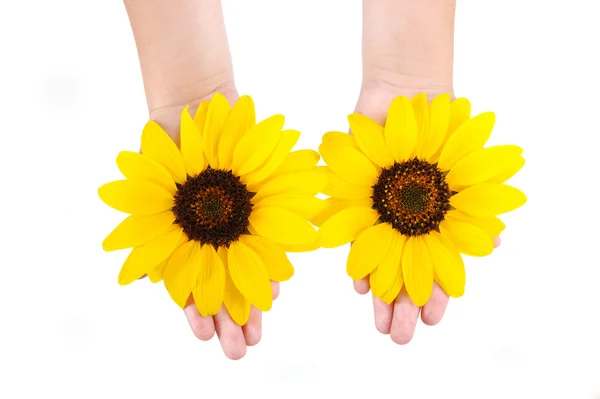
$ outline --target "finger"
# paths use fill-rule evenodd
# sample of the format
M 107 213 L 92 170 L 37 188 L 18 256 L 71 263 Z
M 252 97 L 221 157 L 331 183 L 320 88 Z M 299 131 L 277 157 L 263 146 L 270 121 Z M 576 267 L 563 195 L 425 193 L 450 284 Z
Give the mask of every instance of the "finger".
M 242 328 L 245 340 L 247 346 L 253 346 L 259 343 L 261 339 L 262 333 L 262 312 L 258 309 L 252 306 L 250 311 L 250 315 L 247 323 Z
M 441 320 L 447 307 L 449 301 L 449 297 L 441 288 L 437 283 L 434 283 L 431 296 L 427 303 L 422 307 L 421 312 L 421 318 L 424 323 L 431 326 L 438 324 Z
M 369 292 L 370 288 L 369 280 L 368 276 L 360 280 L 354 281 L 354 288 L 356 292 L 362 295 L 363 295 Z
M 494 243 L 494 248 L 498 248 L 500 246 L 501 242 L 501 238 L 498 236 L 493 239 Z
M 223 351 L 227 357 L 233 360 L 241 359 L 246 353 L 246 343 L 242 329 L 242 328 L 233 321 L 223 305 L 218 314 L 213 317 L 214 319 L 215 329 L 220 341 Z
M 280 284 L 279 282 L 271 281 L 272 293 L 272 298 L 273 300 L 277 299 L 280 293 Z
M 393 309 L 394 309 L 393 304 L 387 304 L 377 297 L 373 296 L 374 317 L 377 330 L 381 333 L 386 335 L 390 333 L 391 323 L 392 323 Z
M 404 288 L 394 302 L 394 308 L 390 333 L 391 339 L 396 343 L 402 345 L 409 343 L 413 337 L 419 313 L 419 307 L 412 302 Z
M 203 341 L 208 341 L 214 336 L 215 330 L 214 322 L 212 317 L 206 317 L 201 315 L 198 310 L 191 295 L 184 309 L 185 314 L 189 324 L 195 336 L 199 339 Z

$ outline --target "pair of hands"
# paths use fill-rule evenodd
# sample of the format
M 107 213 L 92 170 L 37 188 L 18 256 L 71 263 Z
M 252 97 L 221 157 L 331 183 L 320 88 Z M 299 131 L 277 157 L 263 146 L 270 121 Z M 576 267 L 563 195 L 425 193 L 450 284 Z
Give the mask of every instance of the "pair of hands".
M 403 289 L 393 303 L 388 305 L 373 295 L 374 318 L 376 327 L 379 332 L 391 336 L 392 341 L 398 344 L 407 344 L 413 336 L 420 313 L 423 323 L 432 326 L 440 322 L 450 299 L 437 283 L 434 283 L 432 294 L 428 302 L 422 308 L 415 305 Z M 246 353 L 248 346 L 254 346 L 260 342 L 262 335 L 262 312 L 252 306 L 248 323 L 242 327 L 234 323 L 224 306 L 217 315 L 205 317 L 199 314 L 191 296 L 183 311 L 195 336 L 202 341 L 208 341 L 217 334 L 224 353 L 229 359 L 236 360 L 242 358 Z M 452 93 L 451 88 L 440 88 L 436 90 L 395 86 L 382 82 L 374 82 L 363 86 L 355 111 L 370 117 L 379 123 L 384 125 L 387 110 L 394 97 L 401 95 L 411 97 L 424 91 L 433 96 L 443 93 Z M 151 118 L 163 126 L 175 141 L 179 142 L 178 132 L 180 111 L 184 106 L 159 109 L 151 113 Z M 353 283 L 357 293 L 364 295 L 370 291 L 369 276 Z M 222 92 L 232 104 L 237 101 L 238 95 L 233 87 Z M 279 282 L 271 282 L 274 301 L 279 295 L 280 287 Z M 198 105 L 201 101 L 210 99 L 212 93 L 197 100 L 191 105 Z M 501 242 L 497 237 L 494 241 L 496 248 Z
M 173 0 L 157 0 L 150 2 L 135 0 L 124 0 L 136 42 L 151 119 L 159 123 L 178 143 L 179 118 L 183 106 L 189 104 L 191 113 L 200 101 L 210 98 L 213 92 L 221 92 L 232 102 L 237 100 L 232 61 L 229 49 L 221 4 L 218 0 L 177 1 Z M 455 1 L 443 0 L 414 1 L 410 0 L 363 0 L 362 46 L 363 87 L 355 110 L 383 123 L 391 100 L 400 94 L 409 97 L 422 92 L 434 95 L 452 92 Z M 192 304 L 186 308 L 185 313 L 195 334 L 201 339 L 210 339 L 216 331 L 226 355 L 235 360 L 246 353 L 246 346 L 255 344 L 260 340 L 262 324 L 259 311 L 254 310 L 245 328 L 234 325 L 225 310 L 211 318 L 201 318 Z M 395 342 L 402 343 L 408 342 L 412 336 L 420 310 L 402 293 L 392 307 L 375 301 L 376 324 L 381 332 L 391 334 Z M 421 312 L 423 320 L 430 325 L 440 321 L 449 298 L 438 287 L 434 287 L 433 295 Z M 369 290 L 368 282 L 356 282 L 357 291 L 364 294 Z

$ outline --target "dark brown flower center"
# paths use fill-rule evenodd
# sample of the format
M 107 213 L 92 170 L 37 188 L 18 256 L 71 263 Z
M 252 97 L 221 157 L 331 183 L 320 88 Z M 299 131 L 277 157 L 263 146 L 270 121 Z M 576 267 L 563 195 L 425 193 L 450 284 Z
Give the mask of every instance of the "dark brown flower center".
M 217 170 L 209 167 L 198 175 L 194 177 L 189 177 L 185 183 L 177 185 L 178 190 L 174 197 L 175 203 L 173 210 L 176 220 L 190 240 L 195 240 L 205 244 L 211 244 L 216 247 L 223 246 L 227 247 L 241 235 L 248 233 L 249 217 L 252 210 L 251 198 L 256 194 L 249 192 L 244 184 L 231 171 Z
M 449 200 L 451 193 L 444 175 L 436 165 L 415 158 L 402 163 L 396 163 L 389 168 L 383 168 L 377 183 L 373 187 L 373 209 L 377 210 L 380 216 L 379 221 L 389 223 L 402 234 L 408 236 L 417 236 L 426 234 L 433 230 L 437 230 L 439 225 L 444 219 L 446 214 L 450 208 Z

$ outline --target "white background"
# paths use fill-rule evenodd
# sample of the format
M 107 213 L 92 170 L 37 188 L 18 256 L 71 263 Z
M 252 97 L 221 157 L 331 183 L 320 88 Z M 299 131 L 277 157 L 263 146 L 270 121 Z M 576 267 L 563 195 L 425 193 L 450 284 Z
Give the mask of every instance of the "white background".
M 119 176 L 113 160 L 121 149 L 136 150 L 147 114 L 135 46 L 121 1 L 1 1 L 0 8 L 0 224 L 2 230 L 0 268 L 0 398 L 171 398 L 210 397 L 291 398 L 322 397 L 409 398 L 537 398 L 596 399 L 600 397 L 600 263 L 598 253 L 600 93 L 599 27 L 596 1 L 459 1 L 456 24 L 455 85 L 457 95 L 470 97 L 476 113 L 493 109 L 499 118 L 491 142 L 521 144 L 528 165 L 511 182 L 529 195 L 526 206 L 504 218 L 507 224 L 502 246 L 488 259 L 467 259 L 467 295 L 451 302 L 443 322 L 435 327 L 418 326 L 414 341 L 402 348 L 374 330 L 370 297 L 355 295 L 344 267 L 347 247 L 291 256 L 297 269 L 294 279 L 282 285 L 282 293 L 271 312 L 265 315 L 263 341 L 238 362 L 227 361 L 215 339 L 206 344 L 194 338 L 181 311 L 172 303 L 163 287 L 143 281 L 124 288 L 117 285 L 117 273 L 127 253 L 103 253 L 100 242 L 123 217 L 100 202 L 96 187 Z M 353 110 L 360 84 L 361 9 L 359 0 L 279 1 L 226 1 L 225 12 L 239 91 L 254 95 L 259 117 L 281 112 L 287 116 L 286 126 L 304 132 L 298 147 L 316 147 L 324 130 L 346 130 L 346 115 Z

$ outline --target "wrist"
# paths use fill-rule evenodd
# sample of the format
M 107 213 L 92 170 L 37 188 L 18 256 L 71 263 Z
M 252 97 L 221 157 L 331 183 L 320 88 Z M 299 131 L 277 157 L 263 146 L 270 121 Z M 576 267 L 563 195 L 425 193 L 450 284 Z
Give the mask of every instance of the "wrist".
M 388 72 L 367 76 L 363 81 L 359 97 L 355 108 L 355 112 L 366 115 L 381 124 L 385 123 L 388 108 L 394 98 L 398 96 L 404 96 L 411 98 L 420 93 L 426 93 L 430 101 L 440 94 L 450 94 L 451 98 L 454 98 L 454 92 L 452 82 L 434 79 L 428 80 L 410 75 L 394 73 Z
M 452 70 L 448 71 L 438 67 L 428 65 L 422 62 L 396 58 L 395 60 L 387 62 L 375 63 L 369 63 L 363 67 L 363 78 L 361 91 L 394 91 L 402 93 L 407 96 L 411 97 L 416 94 L 424 92 L 435 94 L 448 93 L 453 94 L 453 87 Z
M 201 101 L 209 101 L 216 92 L 223 94 L 232 105 L 238 100 L 238 93 L 233 79 L 221 80 L 207 80 L 194 86 L 194 90 L 187 90 L 184 92 L 175 94 L 168 102 L 164 102 L 162 106 L 150 109 L 149 114 L 149 119 L 156 122 L 173 138 L 175 142 L 179 143 L 179 132 L 181 115 L 182 109 L 189 105 L 189 112 L 193 117 Z
M 130 20 L 137 48 L 148 106 L 152 118 L 159 116 L 210 96 L 214 92 L 235 92 L 232 64 L 220 0 L 155 0 L 151 1 L 133 0 L 125 0 L 125 4 Z
M 363 65 L 363 84 L 361 96 L 373 93 L 403 95 L 410 97 L 418 93 L 425 92 L 429 94 L 453 93 L 453 65 L 455 0 L 363 0 L 363 41 L 362 45 Z
M 164 110 L 192 104 L 196 100 L 198 104 L 201 99 L 210 98 L 215 92 L 228 93 L 236 92 L 232 68 L 230 65 L 226 65 L 221 68 L 216 68 L 208 73 L 199 74 L 192 80 L 186 81 L 179 85 L 175 85 L 168 83 L 163 86 L 153 85 L 154 86 L 146 85 L 146 95 L 149 113 L 152 114 L 160 113 Z

